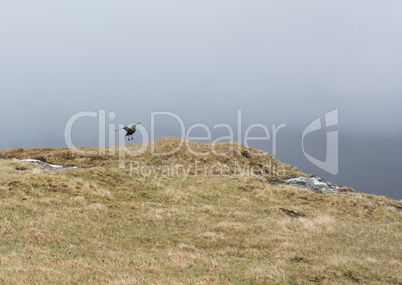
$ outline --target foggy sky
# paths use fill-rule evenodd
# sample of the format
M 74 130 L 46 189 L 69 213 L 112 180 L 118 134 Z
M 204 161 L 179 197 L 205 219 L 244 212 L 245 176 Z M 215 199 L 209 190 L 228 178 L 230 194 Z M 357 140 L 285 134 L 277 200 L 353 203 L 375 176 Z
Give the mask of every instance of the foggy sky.
M 402 133 L 402 21 L 402 1 L 241 1 L 233 0 L 175 1 L 94 1 L 20 1 L 0 1 L 0 93 L 1 99 L 0 150 L 17 147 L 65 147 L 64 128 L 69 118 L 77 112 L 105 110 L 116 113 L 116 119 L 107 121 L 112 124 L 141 122 L 149 129 L 151 111 L 165 111 L 177 113 L 188 126 L 199 122 L 211 126 L 224 122 L 235 127 L 237 110 L 242 109 L 244 127 L 256 122 L 268 125 L 286 123 L 289 129 L 302 130 L 315 119 L 334 109 L 339 108 L 339 134 L 350 134 L 354 138 L 343 140 L 357 156 L 342 165 L 350 165 L 366 156 L 362 149 L 370 149 L 363 138 L 368 136 L 390 138 L 388 142 L 400 142 L 399 138 Z M 98 137 L 96 120 L 83 119 L 74 127 L 74 139 L 77 145 L 96 146 Z M 177 135 L 177 129 L 161 122 L 158 129 L 158 136 Z M 287 157 L 283 152 L 292 153 L 283 147 L 282 156 Z M 383 149 L 379 142 L 375 149 Z M 398 170 L 402 162 L 397 160 Z M 402 158 L 400 152 L 395 156 Z

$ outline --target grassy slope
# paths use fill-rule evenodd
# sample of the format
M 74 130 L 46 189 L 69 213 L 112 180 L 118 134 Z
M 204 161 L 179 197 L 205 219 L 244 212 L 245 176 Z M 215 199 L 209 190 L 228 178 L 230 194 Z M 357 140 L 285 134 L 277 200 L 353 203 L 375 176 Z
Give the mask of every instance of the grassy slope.
M 180 176 L 152 177 L 130 173 L 129 161 L 155 167 L 173 164 L 180 167 L 193 166 L 196 160 L 184 148 L 169 157 L 152 156 L 147 152 L 137 157 L 128 157 L 124 168 L 119 168 L 118 154 L 101 156 L 89 149 L 77 156 L 66 149 L 7 150 L 0 153 L 5 160 L 0 160 L 0 205 L 1 209 L 0 244 L 0 283 L 19 284 L 68 283 L 157 284 L 337 284 L 361 283 L 368 284 L 402 284 L 401 262 L 402 214 L 395 209 L 402 204 L 389 198 L 357 193 L 353 197 L 345 195 L 323 195 L 285 185 L 272 185 L 266 182 L 277 179 L 278 173 L 286 177 L 302 175 L 297 169 L 279 162 L 267 154 L 236 146 L 224 156 L 212 155 L 197 159 L 202 170 L 196 173 L 193 167 L 187 180 Z M 14 158 L 38 158 L 54 164 L 77 165 L 83 168 L 60 171 L 49 171 Z M 235 171 L 237 164 L 243 167 L 268 165 L 272 172 L 248 176 L 241 175 Z M 172 150 L 179 141 L 171 137 L 155 142 L 158 150 Z M 191 147 L 199 152 L 208 150 L 209 145 L 192 143 Z M 227 165 L 226 175 L 217 175 L 215 165 Z M 222 152 L 230 147 L 222 143 L 218 148 Z M 130 145 L 130 150 L 137 149 L 140 145 Z

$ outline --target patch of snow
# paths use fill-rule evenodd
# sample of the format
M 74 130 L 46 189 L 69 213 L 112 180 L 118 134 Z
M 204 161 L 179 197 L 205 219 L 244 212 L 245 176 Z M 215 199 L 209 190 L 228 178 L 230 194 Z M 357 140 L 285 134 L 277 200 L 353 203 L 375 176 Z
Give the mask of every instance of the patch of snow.
M 40 166 L 41 166 L 46 169 L 53 170 L 71 169 L 76 169 L 79 168 L 75 166 L 71 167 L 66 167 L 58 165 L 51 164 L 44 162 L 40 160 L 34 159 L 23 159 L 20 161 L 25 161 L 34 163 Z

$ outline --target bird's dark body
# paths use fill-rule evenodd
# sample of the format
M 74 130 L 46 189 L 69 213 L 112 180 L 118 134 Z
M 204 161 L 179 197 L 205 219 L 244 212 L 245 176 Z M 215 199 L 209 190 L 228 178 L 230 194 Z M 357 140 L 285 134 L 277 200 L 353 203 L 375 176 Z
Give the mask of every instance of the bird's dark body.
M 130 136 L 132 141 L 133 139 L 132 135 L 133 137 L 133 135 L 136 131 L 136 126 L 137 124 L 141 124 L 142 123 L 137 123 L 135 124 L 129 128 L 130 127 L 126 127 L 122 128 L 126 131 L 126 135 L 124 136 L 128 136 L 128 140 L 130 140 Z
M 124 130 L 126 130 L 127 133 L 126 136 L 134 134 L 136 130 L 136 128 L 134 125 L 132 130 L 132 128 L 125 127 Z

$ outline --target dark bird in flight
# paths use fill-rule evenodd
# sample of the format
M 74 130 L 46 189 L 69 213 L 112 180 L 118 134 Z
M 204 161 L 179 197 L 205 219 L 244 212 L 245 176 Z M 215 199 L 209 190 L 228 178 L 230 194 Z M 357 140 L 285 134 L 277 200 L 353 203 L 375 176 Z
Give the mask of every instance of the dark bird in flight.
M 128 136 L 128 140 L 130 140 L 130 136 L 133 141 L 133 135 L 136 131 L 136 125 L 141 124 L 141 122 L 140 122 L 138 123 L 137 123 L 131 126 L 130 128 L 126 126 L 127 127 L 121 128 L 123 129 L 127 132 L 125 136 Z M 118 131 L 122 129 L 120 129 L 115 130 Z

